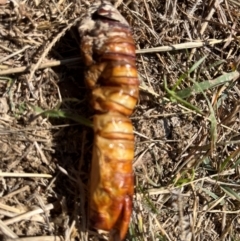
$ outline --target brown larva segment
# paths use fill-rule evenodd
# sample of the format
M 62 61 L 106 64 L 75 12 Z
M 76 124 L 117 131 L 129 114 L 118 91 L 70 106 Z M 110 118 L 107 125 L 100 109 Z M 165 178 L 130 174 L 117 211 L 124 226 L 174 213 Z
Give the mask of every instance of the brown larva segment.
M 94 228 L 110 232 L 112 240 L 123 240 L 127 232 L 132 210 L 132 200 L 134 185 L 133 178 L 132 161 L 134 157 L 134 139 L 132 123 L 128 117 L 132 113 L 137 101 L 139 93 L 139 84 L 136 67 L 135 58 L 135 47 L 130 28 L 127 22 L 117 10 L 109 3 L 105 1 L 101 1 L 92 5 L 80 25 L 79 30 L 81 37 L 81 51 L 86 65 L 85 78 L 86 85 L 92 90 L 91 104 L 96 112 L 94 119 L 94 134 L 95 132 L 90 182 L 89 207 L 91 224 Z

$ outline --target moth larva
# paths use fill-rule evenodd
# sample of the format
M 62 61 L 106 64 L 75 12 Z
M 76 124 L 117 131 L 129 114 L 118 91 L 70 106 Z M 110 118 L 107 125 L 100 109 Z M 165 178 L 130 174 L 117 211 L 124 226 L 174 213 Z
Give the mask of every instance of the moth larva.
M 135 60 L 135 45 L 130 28 L 127 22 L 122 16 L 111 4 L 106 1 L 101 1 L 92 5 L 87 12 L 80 25 L 79 30 L 81 37 L 81 52 L 86 66 L 85 77 L 86 84 L 91 90 L 91 104 L 95 111 L 94 120 L 94 142 L 92 162 L 90 182 L 89 206 L 90 212 L 90 221 L 92 226 L 97 229 L 108 231 L 112 233 L 113 240 L 123 240 L 127 232 L 132 210 L 132 199 L 134 187 L 132 164 L 134 156 L 134 141 L 133 128 L 129 117 L 132 113 L 137 101 L 139 93 L 139 84 Z

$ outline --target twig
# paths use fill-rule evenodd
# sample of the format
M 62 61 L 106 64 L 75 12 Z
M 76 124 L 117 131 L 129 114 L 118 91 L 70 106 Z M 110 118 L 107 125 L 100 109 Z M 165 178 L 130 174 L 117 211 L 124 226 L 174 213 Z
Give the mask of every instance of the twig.
M 231 170 L 223 171 L 223 172 L 204 177 L 190 181 L 181 185 L 181 187 L 187 186 L 191 184 L 203 181 L 208 181 L 212 179 L 213 178 L 223 176 L 228 176 L 233 175 L 237 172 L 236 171 L 235 169 L 229 169 Z M 156 188 L 148 189 L 148 194 L 151 195 L 155 195 L 171 193 L 171 192 L 180 188 L 180 187 L 176 187 L 174 186 L 167 189 L 163 188 Z M 214 184 L 218 184 L 219 182 L 220 181 L 214 180 Z M 236 184 L 238 188 L 240 186 Z
M 77 57 L 79 58 L 72 58 L 63 60 L 59 60 L 49 61 L 45 63 L 43 63 L 37 68 L 39 69 L 43 69 L 47 68 L 52 67 L 63 65 L 72 64 L 80 62 L 81 58 Z M 0 71 L 0 75 L 6 75 L 20 73 L 25 72 L 29 70 L 29 66 L 24 66 L 22 67 L 12 68 Z
M 64 238 L 60 236 L 40 236 L 36 237 L 37 236 L 33 237 L 27 237 L 14 239 L 12 238 L 7 238 L 3 240 L 7 241 L 64 241 Z
M 6 224 L 5 225 L 1 219 L 0 222 L 0 228 L 3 234 L 13 239 L 17 239 L 18 237 Z
M 22 49 L 11 54 L 1 59 L 0 58 L 0 63 L 1 63 L 9 59 L 14 56 L 19 54 L 23 52 L 27 49 L 31 47 L 32 46 L 27 46 L 29 45 L 26 46 Z
M 144 3 L 146 10 L 149 20 L 152 30 L 155 31 L 154 28 L 152 21 L 151 15 L 149 9 L 148 5 L 146 1 L 147 0 L 144 0 Z
M 166 238 L 168 241 L 172 241 L 171 240 L 167 233 L 160 223 L 156 217 L 156 215 L 153 215 L 151 212 L 150 214 L 151 216 L 155 221 L 158 228 L 161 232 Z
M 76 221 L 74 220 L 69 228 L 66 230 L 65 235 L 65 241 L 70 241 L 71 239 L 71 235 L 76 223 Z
M 34 210 L 30 211 L 24 213 L 7 220 L 6 220 L 2 222 L 6 225 L 9 225 L 23 220 L 27 220 L 31 217 L 37 214 L 40 214 L 50 210 L 54 208 L 54 205 L 53 204 L 49 204 L 44 207 L 44 211 L 42 208 L 38 208 Z
M 165 46 L 158 47 L 145 49 L 139 50 L 136 51 L 137 54 L 149 53 L 164 52 L 175 51 L 183 49 L 199 48 L 199 47 L 215 45 L 216 44 L 223 43 L 229 40 L 227 39 L 219 39 L 221 40 L 213 39 L 203 41 L 201 40 L 194 42 L 189 42 L 177 44 L 173 45 Z M 240 39 L 240 35 L 236 38 Z M 1 75 L 1 71 L 0 73 Z
M 230 2 L 233 2 L 231 3 L 238 5 L 236 6 L 240 6 L 240 3 L 236 0 L 230 0 Z
M 0 204 L 0 208 L 4 210 L 6 210 L 13 213 L 18 214 L 22 213 L 21 212 L 21 210 L 19 210 L 19 209 L 12 206 L 7 205 L 2 203 L 1 201 Z
M 52 175 L 48 174 L 31 173 L 14 173 L 4 172 L 0 172 L 0 177 L 29 177 L 34 178 L 32 177 L 37 178 L 52 178 Z
M 3 199 L 7 199 L 12 197 L 18 194 L 19 193 L 23 193 L 25 191 L 30 190 L 30 187 L 27 185 L 23 187 L 12 192 L 11 192 L 4 196 L 0 198 L 0 200 Z
M 37 141 L 35 141 L 33 142 L 37 150 L 41 157 L 43 163 L 46 163 L 44 164 L 49 165 L 49 162 L 46 157 L 41 148 L 38 144 Z
M 122 4 L 123 0 L 117 0 L 115 4 L 114 5 L 115 8 L 117 8 Z
M 201 26 L 200 35 L 202 36 L 207 27 L 208 23 L 208 22 L 212 17 L 216 10 L 217 3 L 218 5 L 224 0 L 215 0 L 214 4 L 212 4 L 212 7 L 207 17 L 206 18 L 207 21 L 204 21 Z M 194 47 L 194 50 L 193 48 L 189 57 L 188 61 L 191 61 L 194 54 L 195 54 L 196 50 Z
M 221 40 L 213 39 L 203 41 L 201 40 L 194 42 L 189 42 L 172 45 L 166 46 L 157 47 L 145 49 L 142 49 L 136 50 L 136 54 L 154 53 L 163 52 L 175 51 L 184 49 L 199 48 L 205 46 L 209 46 L 221 43 L 224 43 L 228 41 L 228 39 L 219 39 Z M 81 59 L 80 57 L 78 58 L 74 58 L 62 60 L 49 61 L 45 63 L 42 63 L 37 69 L 51 68 L 52 67 L 63 65 L 78 63 L 82 60 Z M 23 67 L 13 68 L 5 70 L 0 71 L 0 76 L 19 73 L 26 72 L 29 68 L 29 66 L 25 66 Z M 240 39 L 240 36 L 237 36 L 236 39 Z

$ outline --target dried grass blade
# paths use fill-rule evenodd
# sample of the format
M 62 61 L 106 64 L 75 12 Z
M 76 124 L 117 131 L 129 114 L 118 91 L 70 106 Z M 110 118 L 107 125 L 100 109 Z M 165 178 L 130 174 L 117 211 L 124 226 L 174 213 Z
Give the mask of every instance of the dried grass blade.
M 1 219 L 0 221 L 0 228 L 3 234 L 7 236 L 8 237 L 12 238 L 13 239 L 17 239 L 18 237 L 6 224 L 5 225 Z
M 48 174 L 31 173 L 16 173 L 4 172 L 0 172 L 0 177 L 19 177 L 23 178 L 24 177 L 39 178 L 52 178 L 52 175 Z
M 24 213 L 7 220 L 3 221 L 5 225 L 7 225 L 15 223 L 23 220 L 27 220 L 31 217 L 35 215 L 43 213 L 50 210 L 54 208 L 54 205 L 53 204 L 49 204 L 45 206 L 44 209 L 40 208 L 27 212 Z

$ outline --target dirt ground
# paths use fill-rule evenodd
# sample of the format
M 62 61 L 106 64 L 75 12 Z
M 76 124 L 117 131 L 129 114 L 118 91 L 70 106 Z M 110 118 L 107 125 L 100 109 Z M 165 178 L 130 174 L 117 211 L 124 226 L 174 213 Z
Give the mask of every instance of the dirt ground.
M 135 188 L 133 213 L 126 240 L 209 241 L 217 240 L 240 241 L 240 180 L 239 176 L 240 152 L 240 110 L 239 106 L 240 88 L 239 80 L 240 46 L 240 4 L 238 0 L 140 0 L 112 1 L 131 26 L 137 49 L 137 64 L 140 82 L 140 99 L 131 118 L 135 132 L 135 158 L 133 162 L 135 178 Z M 94 1 L 74 0 L 0 0 L 0 201 L 0 240 L 44 241 L 59 240 L 106 240 L 105 236 L 87 226 L 88 183 L 91 160 L 93 137 L 91 122 L 93 113 L 89 103 L 89 92 L 84 83 L 84 65 L 79 48 L 80 39 L 77 29 L 82 16 Z

